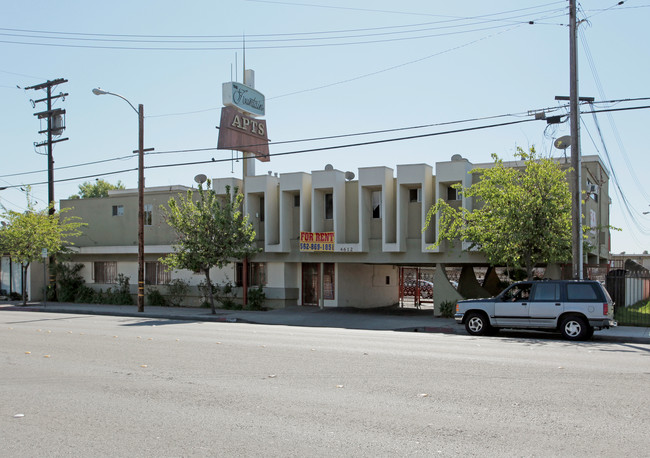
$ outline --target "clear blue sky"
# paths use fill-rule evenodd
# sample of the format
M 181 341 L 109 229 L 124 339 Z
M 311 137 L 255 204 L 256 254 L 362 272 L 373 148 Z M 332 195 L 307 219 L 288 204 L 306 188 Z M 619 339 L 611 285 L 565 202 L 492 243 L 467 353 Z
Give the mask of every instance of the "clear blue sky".
M 80 183 L 110 171 L 134 170 L 102 177 L 111 182 L 121 181 L 128 187 L 137 187 L 137 116 L 126 103 L 114 97 L 92 95 L 94 86 L 120 94 L 145 110 L 145 147 L 154 147 L 157 153 L 181 150 L 208 150 L 146 155 L 146 166 L 217 160 L 206 164 L 146 169 L 147 186 L 192 185 L 194 176 L 202 172 L 210 177 L 241 176 L 241 163 L 217 162 L 231 157 L 231 151 L 215 151 L 223 82 L 242 77 L 242 37 L 246 35 L 246 66 L 256 71 L 256 88 L 266 95 L 269 137 L 277 142 L 434 124 L 511 114 L 517 115 L 434 127 L 344 138 L 271 145 L 271 154 L 452 130 L 527 119 L 527 111 L 560 106 L 553 97 L 569 94 L 569 60 L 568 1 L 529 0 L 490 2 L 471 0 L 466 2 L 325 0 L 271 1 L 113 1 L 99 9 L 93 2 L 31 0 L 27 2 L 5 2 L 0 20 L 0 133 L 2 140 L 0 187 L 47 182 L 46 157 L 35 153 L 33 143 L 46 140 L 33 113 L 44 109 L 43 103 L 33 109 L 30 100 L 44 97 L 44 92 L 19 89 L 57 78 L 69 79 L 55 91 L 70 94 L 55 106 L 67 109 L 67 141 L 55 145 L 56 180 L 73 179 L 55 184 L 56 200 L 75 194 Z M 511 160 L 517 147 L 534 146 L 545 154 L 562 155 L 551 146 L 554 139 L 570 132 L 568 122 L 549 128 L 539 121 L 495 128 L 372 145 L 274 157 L 268 164 L 257 163 L 257 174 L 320 170 L 329 162 L 337 169 L 357 172 L 358 167 L 438 162 L 459 153 L 474 163 L 489 162 L 491 152 Z M 650 97 L 647 78 L 650 73 L 650 0 L 630 0 L 621 5 L 612 0 L 582 2 L 579 48 L 580 96 L 593 96 L 599 101 Z M 592 115 L 582 115 L 582 155 L 599 154 L 617 177 L 611 183 L 611 224 L 623 230 L 612 234 L 612 253 L 650 250 L 650 210 L 647 137 L 650 109 L 598 114 L 604 146 Z M 18 187 L 0 191 L 0 202 L 11 209 L 25 207 L 25 197 Z M 650 100 L 597 105 L 598 109 L 650 106 Z M 47 200 L 47 185 L 34 185 L 33 192 L 41 205 Z M 71 168 L 66 166 L 129 156 L 125 159 Z M 567 110 L 560 108 L 554 114 L 566 115 Z

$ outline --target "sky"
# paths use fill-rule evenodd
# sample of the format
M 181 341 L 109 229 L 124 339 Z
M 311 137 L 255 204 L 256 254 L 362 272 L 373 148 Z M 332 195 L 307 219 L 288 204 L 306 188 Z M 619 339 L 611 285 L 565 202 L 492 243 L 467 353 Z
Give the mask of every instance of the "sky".
M 30 184 L 37 204 L 44 207 L 47 201 L 47 157 L 45 148 L 33 147 L 47 138 L 38 131 L 46 129 L 32 113 L 45 110 L 45 104 L 29 102 L 44 98 L 46 92 L 24 89 L 59 77 L 69 80 L 52 91 L 69 94 L 54 107 L 66 109 L 66 129 L 54 149 L 55 201 L 77 193 L 79 184 L 99 178 L 137 188 L 138 114 L 118 97 L 93 95 L 95 86 L 124 96 L 132 105 L 144 104 L 145 148 L 155 148 L 145 158 L 146 186 L 191 185 L 197 173 L 216 178 L 242 175 L 242 162 L 232 160 L 238 153 L 216 149 L 223 82 L 242 81 L 243 65 L 255 71 L 255 88 L 265 95 L 271 162 L 256 162 L 256 174 L 322 171 L 326 164 L 358 175 L 358 168 L 446 161 L 458 153 L 473 163 L 492 162 L 491 153 L 511 161 L 518 147 L 534 147 L 545 156 L 562 157 L 564 152 L 553 147 L 554 139 L 570 133 L 566 104 L 554 98 L 569 95 L 569 1 L 526 0 L 491 2 L 469 0 L 464 2 L 328 0 L 135 1 L 115 0 L 98 9 L 94 2 L 30 0 L 4 3 L 0 24 L 0 158 L 0 203 L 11 210 L 26 208 L 25 187 Z M 612 232 L 611 253 L 640 253 L 650 248 L 650 194 L 647 133 L 650 117 L 649 85 L 650 0 L 596 0 L 579 3 L 579 94 L 600 102 L 581 110 L 619 110 L 581 116 L 582 155 L 600 154 L 610 173 L 611 225 L 622 230 Z M 534 119 L 533 112 L 547 109 L 565 122 L 553 125 Z

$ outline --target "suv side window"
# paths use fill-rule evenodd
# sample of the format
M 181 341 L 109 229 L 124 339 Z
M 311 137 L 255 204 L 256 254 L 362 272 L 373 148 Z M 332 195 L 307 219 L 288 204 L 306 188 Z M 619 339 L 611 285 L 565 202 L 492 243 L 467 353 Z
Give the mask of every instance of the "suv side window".
M 599 301 L 599 296 L 592 284 L 588 283 L 567 283 L 567 300 L 571 301 L 580 302 Z
M 545 301 L 556 302 L 560 301 L 560 283 L 537 283 L 534 292 L 533 301 Z
M 509 290 L 505 291 L 502 297 L 502 301 L 513 302 L 523 302 L 528 300 L 530 296 L 530 292 L 532 285 L 528 283 L 521 283 L 513 285 Z

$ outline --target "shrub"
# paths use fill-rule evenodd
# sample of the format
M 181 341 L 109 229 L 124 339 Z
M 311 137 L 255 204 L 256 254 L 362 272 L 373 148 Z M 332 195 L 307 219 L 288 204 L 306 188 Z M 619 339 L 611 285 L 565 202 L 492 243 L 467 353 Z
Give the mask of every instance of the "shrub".
M 94 290 L 90 286 L 83 285 L 78 291 L 74 299 L 74 303 L 94 303 L 94 298 L 96 294 Z
M 214 297 L 214 300 L 220 304 L 220 308 L 231 310 L 241 310 L 243 307 L 234 300 L 234 289 L 232 283 L 229 281 L 221 285 L 215 284 L 212 285 L 212 293 Z M 209 294 L 208 285 L 203 281 L 199 284 L 199 288 L 205 301 L 209 304 L 208 300 Z
M 69 265 L 65 263 L 57 263 L 54 268 L 58 285 L 57 297 L 60 302 L 76 302 L 76 298 L 82 288 L 86 284 L 80 273 L 84 266 L 83 264 L 78 263 L 73 265 Z M 48 294 L 48 299 L 50 299 L 50 294 Z
M 18 301 L 23 299 L 21 294 L 13 291 L 9 293 L 9 299 L 13 301 Z
M 117 278 L 118 284 L 117 288 L 114 291 L 111 287 L 107 291 L 106 303 L 110 304 L 119 305 L 133 305 L 133 298 L 130 293 L 129 280 L 130 277 L 124 275 L 120 273 Z
M 185 297 L 189 291 L 189 282 L 181 279 L 172 279 L 167 286 L 168 294 L 168 298 L 167 300 L 171 306 L 180 307 Z
M 454 314 L 455 304 L 457 304 L 453 301 L 445 301 L 440 304 L 440 315 L 445 318 L 452 318 Z
M 250 310 L 254 310 L 258 311 L 263 310 L 267 310 L 262 306 L 266 298 L 264 291 L 262 286 L 260 286 L 256 288 L 250 288 L 248 292 L 248 307 Z
M 167 301 L 163 295 L 162 295 L 158 289 L 148 288 L 147 291 L 147 297 L 146 295 L 148 305 L 153 306 L 167 306 L 169 305 Z

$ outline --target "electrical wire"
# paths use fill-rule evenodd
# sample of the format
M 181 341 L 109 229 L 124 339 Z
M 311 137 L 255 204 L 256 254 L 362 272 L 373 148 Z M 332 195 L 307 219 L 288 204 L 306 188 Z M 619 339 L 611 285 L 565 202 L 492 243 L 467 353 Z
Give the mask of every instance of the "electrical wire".
M 431 133 L 385 139 L 347 144 L 275 153 L 270 154 L 270 156 L 282 156 L 348 148 L 402 141 L 425 138 L 443 135 L 460 133 L 513 125 L 535 121 L 539 120 L 531 118 L 520 120 L 500 123 Z M 215 163 L 231 161 L 231 158 L 224 158 L 190 162 L 163 164 L 157 165 L 145 166 L 145 169 L 151 169 Z M 118 174 L 137 170 L 137 167 L 128 169 L 55 180 L 53 182 L 62 182 L 77 181 L 85 179 Z M 622 108 L 611 108 L 600 110 L 585 111 L 580 113 L 602 113 L 612 111 L 625 111 L 643 109 L 650 109 L 650 105 L 645 106 Z M 47 181 L 26 184 L 6 186 L 12 188 L 29 185 L 34 186 L 47 184 Z M 258 155 L 255 157 L 260 157 L 263 155 Z
M 370 35 L 366 33 L 383 30 L 389 30 L 411 28 L 405 33 L 427 30 L 436 30 L 448 28 L 451 26 L 446 26 L 438 28 L 420 28 L 422 27 L 464 21 L 475 21 L 468 24 L 457 24 L 450 27 L 461 27 L 489 22 L 504 22 L 526 17 L 527 19 L 529 14 L 505 17 L 486 20 L 495 16 L 499 16 L 542 8 L 552 5 L 561 4 L 565 2 L 555 2 L 537 6 L 468 17 L 419 14 L 417 16 L 427 16 L 444 17 L 445 20 L 402 25 L 348 29 L 301 32 L 289 32 L 266 34 L 246 34 L 247 42 L 269 42 L 278 41 L 278 37 L 289 37 L 288 40 L 305 39 L 295 37 L 317 36 L 309 39 L 324 39 L 320 35 L 345 34 L 334 37 L 335 39 L 350 38 L 350 34 L 365 33 L 354 37 L 361 37 L 383 35 L 378 33 Z M 90 33 L 50 31 L 10 28 L 0 28 L 0 35 L 14 36 L 34 38 L 48 38 L 66 40 L 95 41 L 116 41 L 142 43 L 198 43 L 241 42 L 241 35 L 157 35 Z M 532 14 L 554 14 L 566 11 L 566 6 L 542 11 L 538 11 Z M 33 34 L 38 34 L 46 36 L 37 36 Z M 396 32 L 387 32 L 391 34 Z
M 436 14 L 426 13 L 420 11 L 416 12 L 393 11 L 364 8 L 358 8 L 343 6 L 328 5 L 308 4 L 296 2 L 287 2 L 267 0 L 247 0 L 245 1 L 260 3 L 307 7 L 323 8 L 328 9 L 348 10 L 364 12 L 381 13 L 438 17 L 445 18 L 450 18 L 449 20 L 469 19 L 490 17 L 491 16 L 509 13 L 529 10 L 559 4 L 564 4 L 565 2 L 561 1 L 553 2 L 531 7 L 517 9 L 499 13 L 492 13 L 484 15 L 468 17 L 449 16 Z
M 447 131 L 408 136 L 341 145 L 330 146 L 300 150 L 274 153 L 269 156 L 281 156 L 340 149 L 364 146 L 417 139 L 443 135 L 480 130 L 537 121 L 533 118 L 520 120 L 488 125 L 472 127 Z M 226 162 L 231 160 L 229 157 L 223 159 L 198 161 L 145 166 L 144 169 L 151 169 L 203 164 L 209 163 Z M 54 182 L 62 182 L 77 181 L 85 179 L 118 174 L 137 170 L 137 167 L 128 169 L 76 177 L 54 180 Z M 48 181 L 32 183 L 26 185 L 34 186 L 48 184 Z M 11 185 L 6 188 L 13 188 L 21 185 Z
M 274 142 L 270 142 L 269 145 L 273 146 L 306 142 L 311 142 L 389 133 L 427 128 L 447 126 L 451 125 L 513 117 L 529 116 L 531 112 L 552 112 L 566 107 L 569 105 L 561 105 L 556 107 L 552 107 L 536 110 L 530 110 L 526 112 L 512 113 L 470 118 L 458 120 L 395 128 L 333 135 L 329 136 L 314 137 Z M 138 157 L 134 155 L 129 155 L 95 161 L 58 167 L 53 168 L 57 171 L 74 168 L 103 163 L 133 159 Z M 157 151 L 145 153 L 146 156 L 153 156 L 158 155 L 203 152 L 219 150 L 217 147 L 206 147 L 204 148 L 193 148 L 163 151 Z M 47 172 L 47 168 L 33 171 L 12 173 L 10 174 L 0 175 L 0 178 L 14 177 Z M 650 97 L 644 98 L 621 99 L 608 101 L 594 102 L 600 104 L 609 104 L 632 101 L 641 101 L 650 100 Z M 611 109 L 615 111 L 646 108 L 648 107 L 632 107 L 630 108 Z M 262 144 L 250 144 L 246 145 L 239 145 L 239 147 L 248 147 L 259 146 Z M 113 174 L 122 172 L 111 172 Z
M 444 126 L 511 117 L 529 116 L 529 112 L 520 112 L 514 113 L 477 117 L 451 121 L 387 129 L 333 135 L 327 136 L 305 138 L 274 142 L 268 142 L 272 146 L 305 142 L 311 142 L 380 134 Z M 58 167 L 53 168 L 56 171 L 122 160 L 135 159 L 137 156 L 132 155 L 124 156 Z M 148 152 L 144 154 L 147 156 L 169 154 L 190 153 L 212 151 L 219 149 L 216 147 L 207 147 L 203 148 L 198 148 Z M 4 178 L 48 172 L 47 168 L 26 172 L 18 172 L 4 175 L 0 175 L 0 178 Z M 544 108 L 543 111 L 548 112 L 554 111 L 562 108 L 566 106 L 559 106 L 552 108 Z M 238 145 L 241 147 L 248 147 L 259 146 L 263 144 L 250 144 L 246 145 Z
M 643 223 L 638 216 L 640 212 L 633 207 L 622 187 L 622 183 L 619 178 L 613 162 L 597 115 L 598 111 L 594 110 L 592 113 L 593 119 L 609 169 L 608 173 L 614 185 L 615 195 L 621 209 L 621 213 L 626 223 L 629 228 L 635 228 L 640 233 L 644 235 L 650 235 L 650 230 Z M 624 146 L 610 110 L 607 115 L 610 125 L 627 168 L 637 188 L 642 194 L 646 201 L 650 200 L 632 167 L 630 159 Z M 605 93 L 592 55 L 583 29 L 579 29 L 579 34 L 586 58 L 589 64 L 596 87 L 601 98 L 605 100 Z M 631 229 L 630 234 L 637 244 L 641 244 Z M 596 145 L 591 133 L 589 133 L 592 141 L 600 155 L 600 151 Z
M 268 43 L 304 41 L 340 40 L 364 38 L 430 31 L 442 30 L 452 28 L 462 28 L 473 27 L 473 29 L 396 38 L 372 39 L 327 43 L 275 44 L 267 46 L 255 45 L 249 45 L 247 49 L 271 49 L 302 48 L 356 45 L 402 41 L 454 35 L 506 27 L 515 24 L 534 24 L 544 20 L 565 16 L 565 8 L 538 12 L 537 14 L 549 14 L 538 19 L 530 20 L 515 20 L 524 16 L 515 16 L 508 18 L 501 18 L 498 22 L 507 22 L 507 24 L 485 27 L 474 27 L 479 25 L 494 22 L 493 20 L 439 27 L 433 27 L 403 31 L 384 32 L 371 34 L 348 35 L 306 38 L 298 38 L 248 39 L 253 43 Z M 48 36 L 34 35 L 34 33 L 47 34 L 59 34 L 63 32 L 32 31 L 28 34 L 22 33 L 9 33 L 10 30 L 25 30 L 23 29 L 1 29 L 0 35 L 35 39 L 62 40 L 101 43 L 109 42 L 140 43 L 180 44 L 180 47 L 170 47 L 95 45 L 64 43 L 32 42 L 9 40 L 0 40 L 1 43 L 77 48 L 108 49 L 151 50 L 167 51 L 228 50 L 239 49 L 240 37 L 223 40 L 189 40 L 185 39 L 179 40 L 108 38 L 82 37 L 77 34 L 69 36 Z M 233 47 L 188 47 L 184 44 L 232 43 L 237 41 L 237 46 Z
M 638 178 L 631 163 L 630 159 L 622 140 L 615 122 L 611 113 L 607 113 L 608 120 L 622 156 L 629 172 L 637 188 L 642 194 L 646 201 L 650 201 L 650 196 L 645 191 L 644 187 Z M 580 34 L 581 42 L 585 51 L 585 55 L 590 66 L 598 92 L 601 98 L 605 99 L 605 93 L 594 62 L 584 31 L 580 28 Z M 595 123 L 597 119 L 594 114 Z M 599 132 L 601 132 L 599 126 Z

